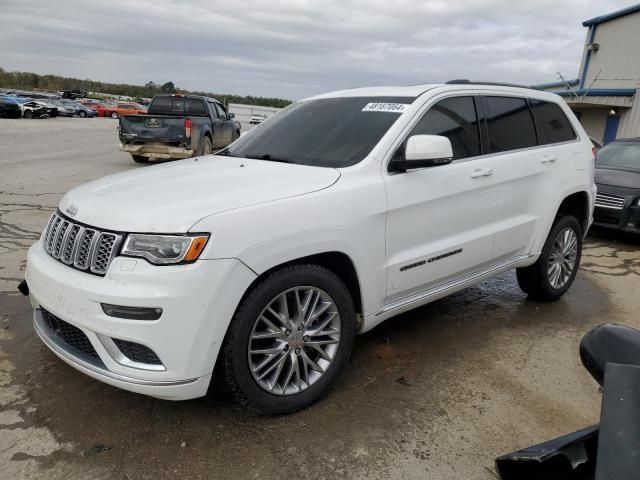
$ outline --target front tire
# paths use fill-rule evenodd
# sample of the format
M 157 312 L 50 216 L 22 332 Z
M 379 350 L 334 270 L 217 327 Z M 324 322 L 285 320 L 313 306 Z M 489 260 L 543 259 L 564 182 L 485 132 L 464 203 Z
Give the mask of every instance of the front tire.
M 111 112 L 111 115 L 110 113 L 111 118 L 116 119 L 117 119 L 119 115 L 118 114 L 117 112 Z
M 536 263 L 528 267 L 517 269 L 517 278 L 519 286 L 531 299 L 548 302 L 558 300 L 570 287 L 574 281 L 580 264 L 583 239 L 583 234 L 581 226 L 577 219 L 572 216 L 563 216 L 556 221 L 549 234 L 540 256 Z
M 353 301 L 345 284 L 333 272 L 316 265 L 293 265 L 269 274 L 253 288 L 240 304 L 229 327 L 222 348 L 218 367 L 228 391 L 237 402 L 258 413 L 270 415 L 287 414 L 306 407 L 323 397 L 338 376 L 351 354 L 356 331 L 356 315 Z
M 80 118 L 85 118 L 87 117 L 87 113 L 84 111 L 80 111 L 78 114 Z

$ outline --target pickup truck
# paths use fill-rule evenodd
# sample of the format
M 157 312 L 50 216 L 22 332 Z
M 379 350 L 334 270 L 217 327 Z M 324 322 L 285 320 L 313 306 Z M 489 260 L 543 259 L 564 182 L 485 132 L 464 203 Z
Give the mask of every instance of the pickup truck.
M 172 94 L 155 96 L 150 105 L 147 114 L 121 116 L 119 126 L 120 150 L 130 153 L 136 163 L 147 163 L 150 158 L 163 159 L 180 159 L 209 154 L 230 144 L 240 136 L 240 123 L 234 120 L 234 114 L 227 113 L 222 103 L 215 99 L 202 96 Z

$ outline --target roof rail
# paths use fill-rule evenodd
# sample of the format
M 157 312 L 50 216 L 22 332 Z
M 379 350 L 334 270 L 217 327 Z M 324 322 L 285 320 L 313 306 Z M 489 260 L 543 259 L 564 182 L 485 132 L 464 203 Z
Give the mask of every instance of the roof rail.
M 503 86 L 510 87 L 522 88 L 531 89 L 535 87 L 525 85 L 508 83 L 496 82 L 471 81 L 467 79 L 455 79 L 445 82 L 445 84 L 464 85 L 464 84 L 475 85 Z

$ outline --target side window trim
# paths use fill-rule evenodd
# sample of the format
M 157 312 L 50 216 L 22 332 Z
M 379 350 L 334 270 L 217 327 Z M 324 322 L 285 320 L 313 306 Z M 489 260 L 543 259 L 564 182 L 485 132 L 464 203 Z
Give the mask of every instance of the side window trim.
M 537 146 L 541 146 L 542 144 L 541 143 L 539 129 L 537 119 L 533 108 L 532 99 L 528 97 L 525 99 L 531 116 L 533 121 L 534 129 L 536 137 Z

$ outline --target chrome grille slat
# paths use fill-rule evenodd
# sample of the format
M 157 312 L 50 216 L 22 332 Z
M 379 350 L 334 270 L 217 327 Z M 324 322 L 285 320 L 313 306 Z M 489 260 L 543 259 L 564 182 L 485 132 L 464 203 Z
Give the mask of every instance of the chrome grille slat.
M 626 198 L 623 196 L 607 193 L 601 192 L 597 192 L 595 206 L 598 207 L 618 210 L 622 210 L 626 202 Z
M 116 255 L 122 239 L 122 235 L 115 233 L 103 231 L 81 225 L 70 220 L 55 212 L 48 223 L 42 237 L 43 247 L 48 254 L 55 259 L 73 268 L 100 275 L 105 275 L 111 262 Z

